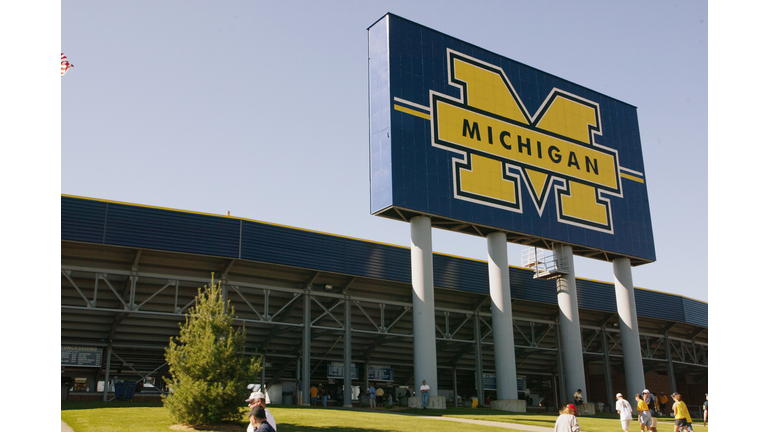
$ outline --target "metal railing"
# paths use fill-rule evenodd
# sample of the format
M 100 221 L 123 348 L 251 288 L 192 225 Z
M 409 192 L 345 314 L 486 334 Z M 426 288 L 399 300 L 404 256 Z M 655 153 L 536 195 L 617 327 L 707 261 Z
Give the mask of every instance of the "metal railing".
M 553 252 L 545 249 L 535 248 L 530 248 L 522 251 L 522 266 L 534 270 L 534 278 L 550 279 L 571 273 L 567 264 L 564 260 L 556 258 Z

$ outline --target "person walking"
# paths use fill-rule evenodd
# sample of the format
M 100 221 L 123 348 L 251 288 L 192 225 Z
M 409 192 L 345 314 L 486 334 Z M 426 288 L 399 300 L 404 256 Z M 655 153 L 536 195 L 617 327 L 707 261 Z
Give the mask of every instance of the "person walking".
M 707 426 L 708 416 L 708 394 L 705 394 L 705 399 L 706 399 L 703 405 L 703 417 L 704 421 L 703 425 L 706 427 Z
M 676 392 L 671 395 L 675 402 L 672 407 L 675 419 L 674 424 L 674 432 L 679 432 L 688 429 L 688 431 L 692 431 L 692 420 L 686 404 L 682 400 L 682 396 Z
M 249 403 L 248 408 L 252 410 L 256 407 L 260 406 L 260 407 L 264 408 L 266 419 L 270 426 L 276 431 L 277 429 L 276 422 L 273 416 L 266 407 L 266 396 L 260 391 L 252 392 L 250 397 L 245 401 Z M 250 423 L 246 432 L 254 432 L 254 425 Z
M 633 413 L 631 405 L 623 396 L 621 393 L 617 393 L 616 398 L 616 410 L 620 415 L 620 420 L 622 428 L 625 432 L 629 432 L 629 426 L 631 423 L 633 417 Z
M 377 403 L 379 406 L 383 406 L 384 400 L 384 391 L 383 389 L 380 385 L 376 391 L 376 397 Z
M 655 397 L 654 395 L 650 393 L 648 389 L 643 389 L 643 399 L 648 406 L 651 414 L 651 421 L 650 432 L 657 432 L 657 410 L 658 410 Z
M 249 419 L 250 427 L 253 427 L 254 432 L 276 432 L 274 428 L 269 424 L 266 417 L 266 413 L 264 408 L 260 406 L 256 406 L 252 408 L 249 414 Z
M 647 427 L 649 431 L 652 423 L 652 417 L 649 408 L 647 404 L 644 400 L 641 394 L 636 394 L 635 398 L 637 402 L 638 420 L 640 423 L 641 431 L 645 431 Z
M 576 416 L 577 412 L 576 406 L 574 404 L 570 404 L 563 407 L 556 421 L 554 428 L 554 432 L 580 432 L 581 430 Z
M 427 384 L 425 380 L 422 381 L 422 385 L 420 388 L 422 400 L 423 409 L 426 409 L 428 404 L 429 394 L 430 388 Z

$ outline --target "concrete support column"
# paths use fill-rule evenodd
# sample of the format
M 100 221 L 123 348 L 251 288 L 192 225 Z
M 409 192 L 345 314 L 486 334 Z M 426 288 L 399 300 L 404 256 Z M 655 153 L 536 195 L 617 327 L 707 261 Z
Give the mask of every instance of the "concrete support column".
M 604 354 L 603 361 L 604 359 L 604 373 L 606 384 L 606 389 L 609 400 L 609 409 L 614 396 L 612 380 L 612 375 L 607 334 L 604 326 L 601 330 L 602 338 L 602 343 Z M 608 411 L 612 413 L 614 411 L 610 410 Z
M 479 314 L 476 310 L 474 317 L 475 352 L 476 376 L 476 384 L 477 396 L 480 404 L 483 405 L 485 401 L 483 383 L 483 373 L 482 340 L 482 333 L 480 325 L 481 323 Z
M 303 397 L 302 404 L 304 406 L 310 406 L 310 401 L 309 397 L 310 391 L 310 361 L 311 339 L 311 294 L 310 290 L 305 290 L 304 299 L 304 312 L 303 321 L 304 325 L 302 359 L 302 393 Z
M 436 353 L 433 268 L 431 228 L 431 218 L 424 216 L 418 216 L 410 219 L 411 235 L 411 255 L 413 314 L 414 354 L 414 378 L 417 390 L 421 384 L 424 379 L 430 387 L 429 396 L 438 396 L 438 383 Z
M 103 397 L 103 401 L 108 401 L 108 394 L 110 385 L 109 384 L 111 364 L 112 351 L 112 347 L 110 343 L 107 349 L 107 359 L 105 376 L 104 381 Z
M 553 250 L 555 259 L 565 265 L 569 273 L 557 278 L 557 296 L 559 311 L 561 346 L 563 350 L 565 381 L 564 393 L 567 397 L 566 401 L 572 400 L 572 396 L 578 389 L 582 390 L 583 401 L 588 401 L 583 356 L 583 349 L 578 310 L 578 303 L 572 246 L 558 244 Z
M 352 369 L 351 354 L 351 302 L 348 296 L 346 297 L 344 307 L 344 374 L 343 407 L 352 408 L 351 374 Z
M 509 276 L 509 270 L 506 233 L 495 232 L 488 235 L 487 240 L 490 295 L 492 302 L 492 314 L 497 393 L 497 400 L 518 400 L 512 309 Z
M 556 408 L 562 407 L 569 399 L 568 395 L 566 393 L 565 373 L 563 355 L 563 351 L 561 343 L 562 338 L 562 334 L 559 323 L 556 327 L 556 344 L 557 354 L 556 358 L 557 368 L 557 383 L 558 391 L 557 389 L 558 402 Z
M 458 400 L 457 379 L 457 372 L 455 366 L 452 368 L 453 382 L 453 392 L 454 406 L 458 407 Z
M 299 406 L 302 405 L 301 397 L 303 394 L 302 371 L 302 365 L 301 356 L 297 356 L 296 359 L 297 363 L 296 364 L 296 392 L 295 405 Z
M 618 258 L 613 261 L 616 300 L 622 343 L 622 349 L 626 379 L 627 391 L 630 395 L 641 393 L 645 387 L 644 375 L 635 302 L 634 291 L 630 261 L 628 258 Z

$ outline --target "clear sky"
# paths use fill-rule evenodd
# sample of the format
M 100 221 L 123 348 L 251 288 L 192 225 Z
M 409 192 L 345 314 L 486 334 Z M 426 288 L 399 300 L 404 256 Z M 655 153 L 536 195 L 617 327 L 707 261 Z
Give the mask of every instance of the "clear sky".
M 635 286 L 708 301 L 707 253 L 708 249 L 708 15 L 707 2 L 527 1 L 114 1 L 106 2 L 69 0 L 61 3 L 61 50 L 75 66 L 61 80 L 61 193 L 201 212 L 224 214 L 400 245 L 410 245 L 408 224 L 375 217 L 369 213 L 367 28 L 387 11 L 615 98 L 637 107 L 658 262 L 633 268 Z M 485 239 L 434 229 L 434 251 L 486 260 Z M 576 257 L 576 276 L 613 282 L 612 264 Z M 520 265 L 521 246 L 509 244 L 509 264 Z

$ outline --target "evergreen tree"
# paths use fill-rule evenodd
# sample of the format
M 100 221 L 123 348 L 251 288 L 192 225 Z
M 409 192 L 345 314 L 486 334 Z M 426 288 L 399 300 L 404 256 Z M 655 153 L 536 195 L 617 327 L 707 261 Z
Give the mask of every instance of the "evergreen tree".
M 199 289 L 196 303 L 186 316 L 186 323 L 181 326 L 178 343 L 172 338 L 164 354 L 172 377 L 169 386 L 172 391 L 163 401 L 169 412 L 173 422 L 193 425 L 213 424 L 228 420 L 238 420 L 241 416 L 240 410 L 248 394 L 247 385 L 257 379 L 261 368 L 260 359 L 244 356 L 245 328 L 232 328 L 233 308 L 224 304 L 220 284 L 213 284 L 213 273 L 209 289 Z

